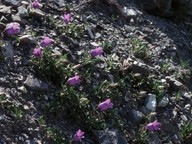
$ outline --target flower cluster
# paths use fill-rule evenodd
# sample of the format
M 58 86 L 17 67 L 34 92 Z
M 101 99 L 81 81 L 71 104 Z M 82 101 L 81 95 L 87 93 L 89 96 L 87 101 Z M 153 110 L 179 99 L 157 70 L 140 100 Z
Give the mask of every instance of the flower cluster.
M 41 47 L 45 48 L 46 47 L 51 45 L 54 41 L 54 40 L 46 36 L 45 38 L 44 36 L 44 40 L 43 38 L 40 43 Z M 39 59 L 40 59 L 40 58 L 42 55 L 42 48 L 34 48 L 33 51 L 33 56 Z
M 45 36 L 40 42 L 40 47 L 37 47 L 33 49 L 33 56 L 38 59 L 40 59 L 41 58 L 43 54 L 43 50 L 47 47 L 53 44 L 55 41 L 51 38 L 47 36 Z M 101 112 L 106 111 L 112 109 L 114 104 L 113 103 L 110 98 L 108 98 L 98 104 L 97 103 L 97 108 L 98 112 Z M 20 27 L 19 23 L 14 22 L 7 25 L 5 31 L 8 35 L 12 35 L 17 34 L 20 32 Z M 67 82 L 66 83 L 67 86 L 75 86 L 80 84 L 81 82 L 81 76 L 77 74 L 75 76 L 68 78 Z M 104 51 L 102 47 L 101 48 L 100 46 L 90 50 L 89 53 L 90 57 L 94 58 L 95 57 L 103 55 Z M 146 129 L 150 131 L 155 131 L 160 130 L 160 128 L 161 124 L 156 120 L 155 121 L 146 125 Z M 85 132 L 84 132 L 80 129 L 78 129 L 74 135 L 72 139 L 75 142 L 81 141 L 84 137 L 85 139 Z M 71 14 L 69 13 L 65 13 L 63 16 L 63 20 L 67 27 L 71 20 Z M 38 0 L 34 0 L 31 4 L 31 7 L 35 9 L 38 9 L 42 7 L 42 5 Z M 82 64 L 78 64 L 74 69 L 80 67 L 81 65 Z

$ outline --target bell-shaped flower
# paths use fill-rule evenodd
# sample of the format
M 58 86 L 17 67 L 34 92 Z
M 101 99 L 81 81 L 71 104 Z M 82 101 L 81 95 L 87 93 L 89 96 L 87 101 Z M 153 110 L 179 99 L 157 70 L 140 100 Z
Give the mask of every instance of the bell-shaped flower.
M 85 132 L 84 132 L 79 129 L 73 137 L 73 141 L 78 142 L 76 141 L 81 141 L 82 137 L 83 139 L 84 137 Z
M 33 51 L 33 56 L 37 58 L 40 58 L 42 54 L 42 52 L 41 48 L 34 48 Z
M 53 42 L 54 44 L 54 40 L 48 37 L 43 37 L 45 38 L 41 41 L 40 45 L 43 47 L 46 47 L 52 44 Z
M 95 57 L 96 56 L 104 54 L 103 53 L 103 48 L 101 47 L 96 47 L 95 49 L 91 50 L 91 53 L 90 51 L 91 56 Z
M 19 33 L 20 31 L 20 24 L 16 22 L 12 22 L 12 23 L 7 24 L 5 30 L 5 32 L 9 35 L 14 35 Z
M 80 83 L 80 77 L 81 76 L 77 75 L 76 76 L 69 78 L 67 82 L 68 85 L 75 85 Z
M 71 19 L 71 14 L 70 13 L 66 13 L 65 15 L 64 13 L 64 20 L 65 24 L 69 24 L 69 23 Z
M 31 4 L 31 7 L 35 9 L 40 9 L 42 6 L 41 2 L 40 4 L 38 0 L 34 0 Z
M 154 122 L 147 124 L 146 129 L 151 131 L 160 130 L 160 128 L 161 124 L 156 120 Z
M 113 108 L 113 102 L 112 104 L 110 99 L 108 99 L 98 105 L 98 109 L 102 111 L 103 111 Z

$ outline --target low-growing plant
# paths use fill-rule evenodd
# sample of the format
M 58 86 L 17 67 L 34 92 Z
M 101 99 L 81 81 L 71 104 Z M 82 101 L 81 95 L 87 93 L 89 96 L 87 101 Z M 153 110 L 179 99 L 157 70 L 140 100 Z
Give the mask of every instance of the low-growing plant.
M 161 64 L 160 63 L 161 69 L 161 71 L 164 73 L 168 73 L 168 71 L 170 67 L 169 63 L 167 62 L 168 63 L 165 62 Z
M 48 47 L 43 49 L 42 56 L 40 58 L 32 57 L 31 61 L 37 74 L 50 81 L 54 83 L 55 84 L 59 84 L 59 86 L 61 82 L 65 81 L 65 77 L 70 74 L 70 68 L 68 64 L 67 57 L 68 56 L 64 55 L 58 58 L 52 56 L 52 52 L 50 47 L 49 49 Z
M 165 90 L 165 89 L 161 82 L 157 80 L 151 79 L 151 80 L 149 84 L 150 89 L 151 87 L 151 92 L 155 94 L 156 95 L 158 99 L 160 99 L 164 96 Z
M 175 94 L 176 100 L 179 100 L 181 98 L 182 94 L 182 93 L 183 92 L 179 91 Z
M 190 64 L 189 61 L 181 60 L 180 65 L 182 69 L 189 69 L 190 68 Z
M 136 57 L 145 59 L 149 59 L 150 58 L 149 53 L 149 49 L 146 44 L 143 44 L 141 40 L 137 39 L 132 39 L 131 43 L 133 47 L 133 53 Z
M 14 117 L 15 115 L 16 120 L 20 120 L 21 119 L 23 115 L 23 111 L 18 107 L 15 107 L 13 111 Z
M 184 123 L 181 128 L 180 133 L 180 134 L 184 141 L 184 143 L 191 143 L 192 135 L 192 122 L 190 121 L 185 123 Z
M 59 129 L 51 127 L 49 127 L 46 129 L 47 137 L 48 138 L 49 138 L 51 142 L 52 143 L 56 144 L 69 143 L 69 141 L 66 137 L 65 138 L 63 134 Z
M 145 125 L 141 125 L 137 131 L 136 132 L 136 137 L 135 135 L 134 143 L 141 144 L 146 144 L 148 141 L 148 133 L 145 127 Z

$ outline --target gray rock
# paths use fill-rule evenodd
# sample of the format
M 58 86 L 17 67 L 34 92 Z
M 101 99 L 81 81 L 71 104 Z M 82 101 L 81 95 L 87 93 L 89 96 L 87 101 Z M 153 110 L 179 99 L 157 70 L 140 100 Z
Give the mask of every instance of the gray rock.
M 7 14 L 11 14 L 11 6 L 9 6 L 1 5 L 0 8 L 0 12 L 1 16 L 2 14 L 6 15 Z
M 3 16 L 9 19 L 11 18 L 11 6 L 0 5 L 0 16 Z
M 149 143 L 147 144 L 162 144 L 162 142 L 156 133 L 150 133 L 149 138 Z
M 182 95 L 183 97 L 187 99 L 191 99 L 192 98 L 192 94 L 187 92 L 184 92 Z
M 158 104 L 158 107 L 164 107 L 168 105 L 169 101 L 168 97 L 163 97 Z
M 47 84 L 44 82 L 43 82 L 40 80 L 30 75 L 29 75 L 25 81 L 24 84 L 26 86 L 33 90 L 42 91 L 48 91 L 48 84 Z
M 4 23 L 0 22 L 0 30 L 4 30 L 6 26 Z
M 142 120 L 144 115 L 143 114 L 142 112 L 136 110 L 132 110 L 131 113 L 131 115 L 132 121 L 138 123 L 142 121 L 140 120 Z
M 19 8 L 18 6 L 18 11 L 17 15 L 19 15 L 21 17 L 27 17 L 28 16 L 28 12 L 26 8 L 22 6 L 20 6 Z
M 64 0 L 54 0 L 55 3 L 61 7 L 65 6 L 65 4 Z
M 93 132 L 95 136 L 96 137 L 99 144 L 128 144 L 128 143 L 124 137 L 118 132 L 118 130 L 100 131 L 94 130 Z
M 1 16 L 0 21 L 0 22 L 5 23 L 7 23 L 11 21 L 11 17 L 12 16 L 8 17 Z
M 153 112 L 156 111 L 157 102 L 156 97 L 156 95 L 152 94 L 148 94 L 146 106 L 149 110 Z
M 5 3 L 14 7 L 18 7 L 20 5 L 20 1 L 22 0 L 5 0 Z
M 2 53 L 6 59 L 11 60 L 15 59 L 14 58 L 14 51 L 13 47 L 9 41 L 2 41 L 2 46 L 1 44 L 2 52 Z
M 20 37 L 19 38 L 20 43 L 25 44 L 37 44 L 37 40 L 31 35 L 24 35 Z
M 173 77 L 168 76 L 167 75 L 166 80 L 169 85 L 171 89 L 179 91 L 177 90 L 185 90 L 186 88 L 184 85 Z
M 132 9 L 128 9 L 127 7 L 124 7 L 124 14 L 125 12 L 128 17 L 133 18 L 137 16 L 137 12 L 136 11 Z
M 44 12 L 39 9 L 30 9 L 30 14 L 34 16 L 40 17 L 44 17 L 46 15 L 43 13 Z
M 90 27 L 87 27 L 86 30 L 88 34 L 91 39 L 94 39 L 94 36 L 92 31 Z
M 95 47 L 98 47 L 100 45 L 98 43 L 94 42 L 90 42 L 90 46 L 91 45 Z
M 19 17 L 21 16 L 16 15 L 12 15 L 12 21 L 17 22 L 21 24 L 22 22 L 21 18 Z
M 144 76 L 149 76 L 149 69 L 146 64 L 139 62 L 135 61 L 130 65 L 130 69 L 135 73 L 139 73 Z

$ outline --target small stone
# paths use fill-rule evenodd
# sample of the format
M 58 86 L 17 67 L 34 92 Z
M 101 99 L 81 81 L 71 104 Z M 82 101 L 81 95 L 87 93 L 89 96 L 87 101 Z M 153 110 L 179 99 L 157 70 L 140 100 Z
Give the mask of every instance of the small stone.
M 93 133 L 95 136 L 97 140 L 100 144 L 129 144 L 126 140 L 118 131 L 119 130 L 111 130 L 107 131 L 109 130 L 102 131 L 94 130 Z
M 181 119 L 186 122 L 188 121 L 188 119 L 185 115 L 181 115 Z
M 192 94 L 187 92 L 184 92 L 182 95 L 183 97 L 187 99 L 191 99 L 192 98 Z
M 136 110 L 132 110 L 131 113 L 131 117 L 133 122 L 138 123 L 142 121 L 140 120 L 142 120 L 144 116 L 142 112 Z
M 25 110 L 29 110 L 29 107 L 26 105 L 23 106 Z
M 55 57 L 62 56 L 62 53 L 59 51 L 55 49 L 51 51 L 53 52 L 52 55 L 53 56 Z
M 38 79 L 33 77 L 34 76 L 29 75 L 24 83 L 26 86 L 33 90 L 42 91 L 48 91 L 49 89 L 48 88 L 48 84 L 46 84 L 46 83 L 41 81 L 41 80 Z
M 156 133 L 150 133 L 149 136 L 149 143 L 147 144 L 162 144 L 162 142 Z
M 40 17 L 44 17 L 46 15 L 43 13 L 44 12 L 39 9 L 30 9 L 30 14 L 34 16 Z
M 63 0 L 54 0 L 55 3 L 60 7 L 66 6 L 65 5 L 65 1 Z
M 19 15 L 21 17 L 27 17 L 28 16 L 28 12 L 26 8 L 24 6 L 20 6 L 19 8 L 18 6 L 18 11 L 17 15 Z
M 4 56 L 5 57 L 10 60 L 13 60 L 14 58 L 14 51 L 13 47 L 9 41 L 2 41 L 2 46 L 1 44 L 2 52 Z
M 5 0 L 5 3 L 14 7 L 18 7 L 20 4 L 20 0 Z
M 169 83 L 170 88 L 174 90 L 178 90 L 176 91 L 181 90 L 185 90 L 186 89 L 184 85 L 180 82 L 174 78 L 169 76 L 167 76 L 166 79 L 167 83 Z
M 96 39 L 101 37 L 101 34 L 100 33 L 96 33 L 95 36 Z
M 190 110 L 191 106 L 191 104 L 186 104 L 184 108 L 188 110 Z
M 146 106 L 149 110 L 153 112 L 156 111 L 157 102 L 156 97 L 156 95 L 152 94 L 148 94 Z
M 127 16 L 132 17 L 136 17 L 137 16 L 137 12 L 135 10 L 131 9 L 127 9 L 126 12 Z
M 169 101 L 168 97 L 163 97 L 158 104 L 158 107 L 164 107 L 168 105 Z
M 23 93 L 27 93 L 27 91 L 25 87 L 23 86 L 19 87 L 18 86 L 18 90 L 22 91 Z
M 163 83 L 166 83 L 166 80 L 165 79 L 161 79 L 162 84 Z
M 5 15 L 3 16 L 11 15 L 11 6 L 0 5 L 0 15 Z
M 94 39 L 94 36 L 92 31 L 90 27 L 87 27 L 86 30 L 88 34 L 91 39 Z
M 37 44 L 37 40 L 31 35 L 24 35 L 20 37 L 19 36 L 19 40 L 21 44 Z
M 1 20 L 0 21 L 3 22 L 7 22 L 11 21 L 11 7 L 10 6 L 0 5 L 0 12 Z
M 149 76 L 149 69 L 146 64 L 136 61 L 135 61 L 130 65 L 130 69 L 135 73 L 139 73 L 143 76 Z
M 91 42 L 90 44 L 95 47 L 98 47 L 99 45 L 99 44 L 95 42 Z
M 4 23 L 0 22 L 0 30 L 4 31 L 3 30 L 7 27 L 6 26 Z
M 16 22 L 21 23 L 22 21 L 20 17 L 21 16 L 16 15 L 12 15 L 12 21 Z

